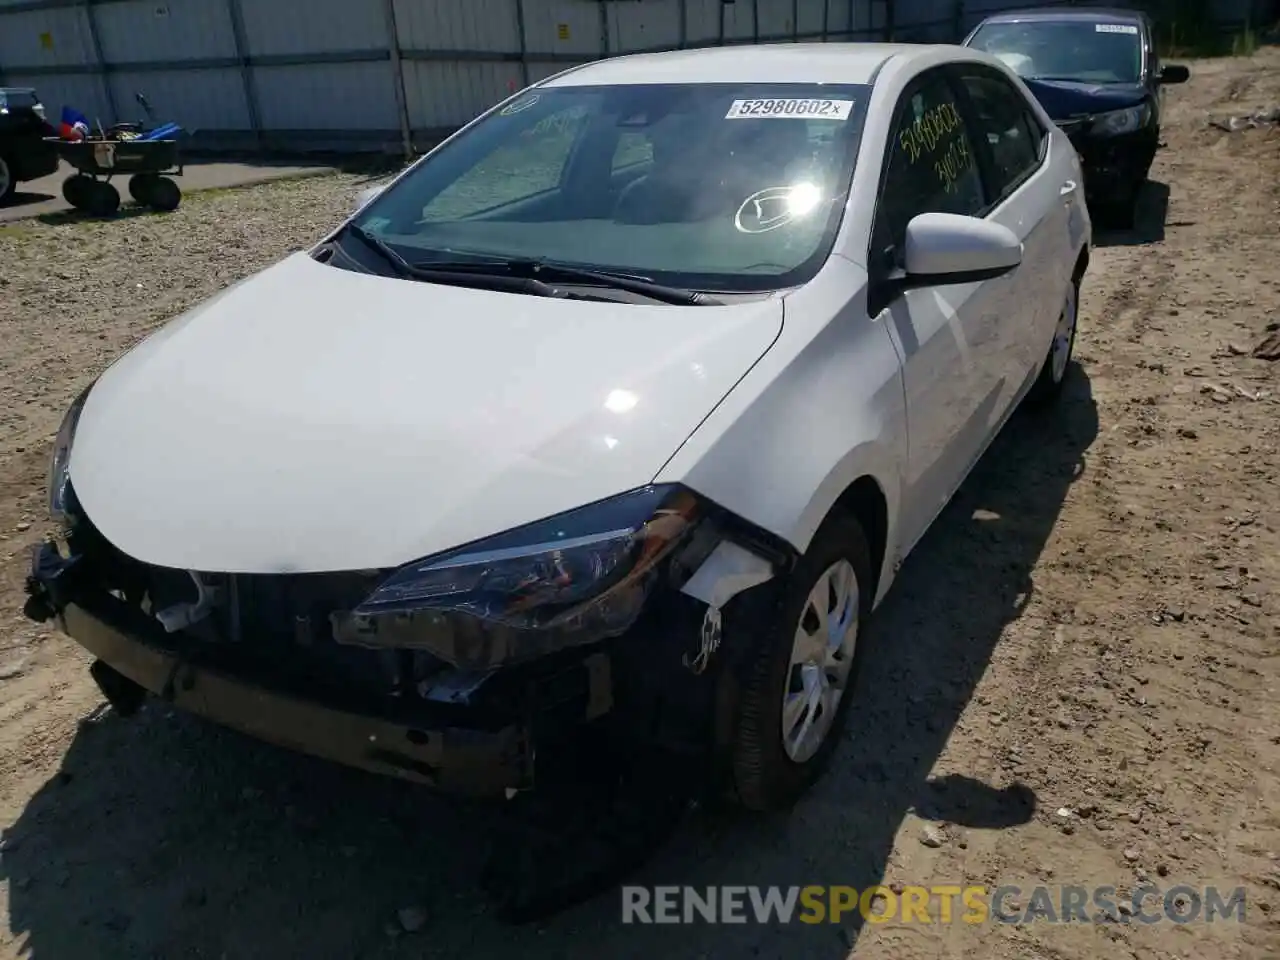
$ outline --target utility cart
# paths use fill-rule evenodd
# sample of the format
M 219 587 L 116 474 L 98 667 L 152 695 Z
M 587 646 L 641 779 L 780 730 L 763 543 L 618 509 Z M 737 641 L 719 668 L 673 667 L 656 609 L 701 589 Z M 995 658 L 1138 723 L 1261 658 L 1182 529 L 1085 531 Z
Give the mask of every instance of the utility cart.
M 114 176 L 129 175 L 128 190 L 134 201 L 158 211 L 173 211 L 181 203 L 181 191 L 170 175 L 182 175 L 183 169 L 177 139 L 152 139 L 145 135 L 124 139 L 97 138 L 73 141 L 51 138 L 60 156 L 79 172 L 64 181 L 62 195 L 73 207 L 96 216 L 111 216 L 119 208 L 121 197 L 111 180 Z
M 87 119 L 70 108 L 64 107 L 63 124 L 65 131 L 76 120 L 83 121 L 74 125 L 84 135 L 72 140 L 70 134 L 60 138 L 49 138 L 59 156 L 79 172 L 63 182 L 63 196 L 73 207 L 96 216 L 110 216 L 120 208 L 120 194 L 110 181 L 116 175 L 129 175 L 128 191 L 137 203 L 165 213 L 176 209 L 181 201 L 181 191 L 170 176 L 182 176 L 183 169 L 178 140 L 184 131 L 177 123 L 165 123 L 144 131 L 143 122 L 120 122 L 104 130 L 100 128 L 96 137 L 90 135 Z M 154 113 L 146 97 L 140 92 L 134 96 L 154 123 Z

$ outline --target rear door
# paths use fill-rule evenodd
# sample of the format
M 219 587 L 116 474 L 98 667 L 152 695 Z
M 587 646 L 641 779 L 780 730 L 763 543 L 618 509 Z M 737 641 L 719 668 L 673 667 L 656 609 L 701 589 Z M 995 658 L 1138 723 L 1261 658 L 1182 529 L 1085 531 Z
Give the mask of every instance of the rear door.
M 1031 381 L 1048 351 L 1065 296 L 1071 262 L 1070 205 L 1078 185 L 1069 179 L 1053 178 L 1058 167 L 1050 156 L 1052 140 L 1017 85 L 996 69 L 979 64 L 964 64 L 955 69 L 964 119 L 980 149 L 989 200 L 985 217 L 1009 228 L 1024 242 L 1023 263 L 1005 280 L 1009 287 L 998 318 L 998 344 L 1000 392 L 995 415 L 1002 419 Z

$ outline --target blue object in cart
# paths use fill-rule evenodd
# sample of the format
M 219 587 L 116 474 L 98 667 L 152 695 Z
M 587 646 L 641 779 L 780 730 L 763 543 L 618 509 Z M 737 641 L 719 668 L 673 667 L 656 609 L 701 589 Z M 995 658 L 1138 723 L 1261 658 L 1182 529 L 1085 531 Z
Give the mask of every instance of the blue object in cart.
M 172 139 L 183 130 L 181 126 L 175 123 L 168 123 L 135 138 L 135 141 L 151 141 Z
M 78 123 L 83 123 L 87 128 L 89 124 L 88 118 L 85 115 L 71 107 L 63 105 L 61 113 L 61 123 L 69 127 L 73 127 Z

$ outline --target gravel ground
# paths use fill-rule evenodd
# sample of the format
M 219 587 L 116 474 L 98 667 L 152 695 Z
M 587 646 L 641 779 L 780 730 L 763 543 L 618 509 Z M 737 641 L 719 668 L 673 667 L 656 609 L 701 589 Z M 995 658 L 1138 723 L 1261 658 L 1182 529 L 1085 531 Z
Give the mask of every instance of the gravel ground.
M 471 891 L 488 812 L 271 748 L 154 705 L 130 722 L 104 711 L 74 644 L 19 617 L 26 549 L 40 537 L 47 444 L 68 401 L 111 360 L 176 312 L 314 239 L 346 209 L 361 183 L 338 176 L 193 197 L 174 215 L 102 224 L 31 222 L 0 230 L 0 669 L 0 958 L 562 956 L 669 957 L 918 958 L 980 956 L 1006 960 L 1280 957 L 1280 728 L 1275 524 L 1278 366 L 1249 354 L 1280 318 L 1280 131 L 1214 131 L 1206 117 L 1280 105 L 1280 50 L 1195 65 L 1192 83 L 1169 91 L 1171 121 L 1137 231 L 1103 238 L 1085 287 L 1078 361 L 1065 406 L 1050 420 L 1015 419 L 910 561 L 877 623 L 879 642 L 833 773 L 788 819 L 694 818 L 641 874 L 644 883 L 999 884 L 1244 885 L 1249 900 L 1244 924 L 902 925 L 621 927 L 613 894 L 531 930 L 497 926 Z

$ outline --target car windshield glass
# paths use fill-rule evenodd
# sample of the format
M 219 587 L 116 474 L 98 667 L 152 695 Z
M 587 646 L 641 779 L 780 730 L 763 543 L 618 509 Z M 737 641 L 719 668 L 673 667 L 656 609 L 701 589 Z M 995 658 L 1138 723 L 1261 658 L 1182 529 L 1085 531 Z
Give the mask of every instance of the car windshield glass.
M 987 24 L 980 28 L 969 41 L 969 46 L 989 52 L 1003 60 L 1023 78 L 1062 80 L 1106 84 L 1139 82 L 1141 76 L 1142 54 L 1139 29 L 1136 24 L 1109 23 L 1086 20 L 1063 20 Z
M 800 84 L 634 84 L 611 86 L 552 87 L 534 90 L 494 111 L 431 154 L 379 196 L 354 221 L 416 266 L 469 257 L 536 260 L 626 274 L 677 287 L 710 291 L 766 291 L 805 282 L 827 258 L 844 209 L 869 90 L 867 86 Z

